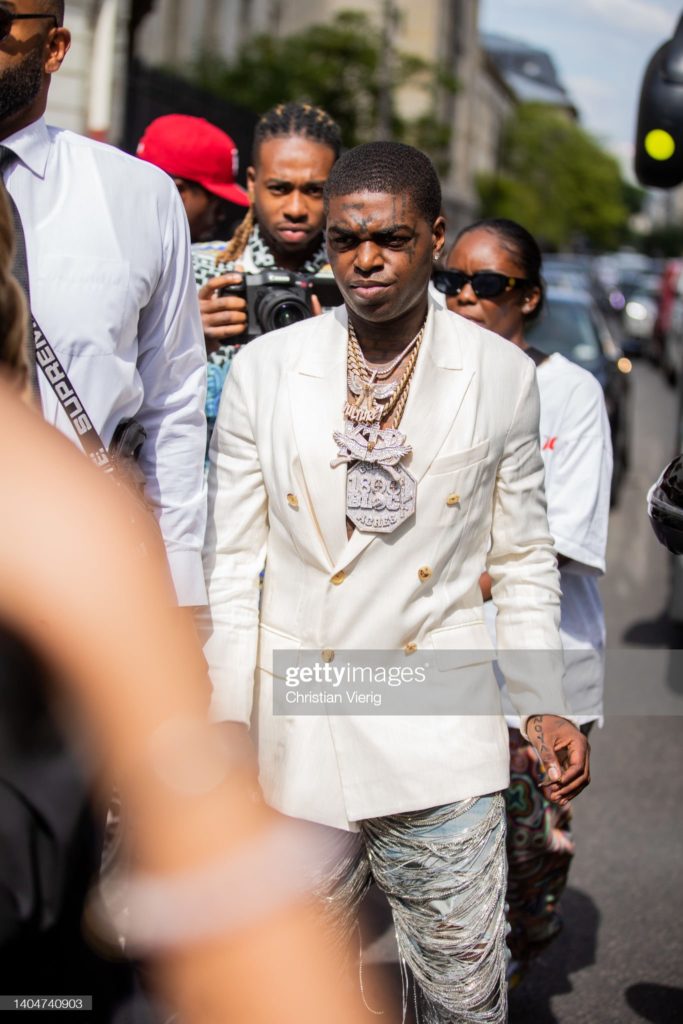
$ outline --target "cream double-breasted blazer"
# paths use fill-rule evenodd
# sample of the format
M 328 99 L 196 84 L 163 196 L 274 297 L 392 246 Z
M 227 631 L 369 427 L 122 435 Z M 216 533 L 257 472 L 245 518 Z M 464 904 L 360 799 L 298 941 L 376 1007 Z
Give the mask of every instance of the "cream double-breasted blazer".
M 345 516 L 346 466 L 330 467 L 338 451 L 332 433 L 342 429 L 346 387 L 347 318 L 344 307 L 253 341 L 236 357 L 224 391 L 211 449 L 208 528 L 205 555 L 211 633 L 205 649 L 214 688 L 213 712 L 217 719 L 250 722 L 256 693 L 261 781 L 267 802 L 284 813 L 346 829 L 365 818 L 420 809 L 499 790 L 508 784 L 508 735 L 503 715 L 494 714 L 436 715 L 273 715 L 273 651 L 324 651 L 327 660 L 346 650 L 395 650 L 408 660 L 416 651 L 438 651 L 444 687 L 459 687 L 465 650 L 481 663 L 475 683 L 497 702 L 490 638 L 483 621 L 479 577 L 485 565 L 491 574 L 498 613 L 498 647 L 558 651 L 559 579 L 546 517 L 539 438 L 539 406 L 534 363 L 514 345 L 431 302 L 424 337 L 401 426 L 414 450 L 404 463 L 417 480 L 417 513 L 391 535 L 347 534 Z M 565 713 L 560 666 L 539 680 L 538 673 L 507 675 L 508 688 L 520 714 Z M 267 566 L 260 601 L 259 572 Z

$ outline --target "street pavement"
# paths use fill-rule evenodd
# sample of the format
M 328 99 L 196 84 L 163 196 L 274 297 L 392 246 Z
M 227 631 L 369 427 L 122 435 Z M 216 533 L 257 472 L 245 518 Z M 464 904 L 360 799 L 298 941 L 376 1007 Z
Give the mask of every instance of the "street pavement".
M 607 705 L 613 708 L 603 729 L 592 731 L 592 785 L 575 803 L 574 831 L 577 851 L 564 901 L 565 931 L 539 961 L 525 983 L 511 995 L 511 1024 L 626 1024 L 645 1021 L 655 1024 L 681 1024 L 683 1017 L 683 675 L 681 653 L 671 654 L 666 648 L 683 648 L 683 629 L 669 621 L 666 613 L 669 585 L 670 556 L 658 545 L 646 516 L 645 493 L 674 451 L 678 397 L 651 366 L 637 362 L 633 374 L 634 420 L 632 465 L 617 508 L 611 515 L 607 573 L 602 586 L 607 626 L 607 641 L 619 668 L 627 655 L 638 671 L 629 673 L 628 685 L 640 684 L 646 711 L 659 714 L 621 713 L 624 702 L 617 671 L 608 674 Z
M 592 786 L 576 800 L 574 826 L 577 851 L 563 905 L 565 929 L 510 998 L 510 1024 L 683 1024 L 683 668 L 671 648 L 683 648 L 683 628 L 667 619 L 670 557 L 658 544 L 647 519 L 645 494 L 674 451 L 678 398 L 655 369 L 640 361 L 632 373 L 633 447 L 631 467 L 611 519 L 607 573 L 602 586 L 609 646 L 606 726 L 592 732 Z M 366 962 L 375 965 L 366 975 L 369 985 L 380 978 L 398 995 L 394 945 L 383 908 L 375 896 L 370 901 Z M 373 1007 L 388 1008 L 371 986 Z M 387 1010 L 385 1024 L 393 1024 L 396 1010 Z

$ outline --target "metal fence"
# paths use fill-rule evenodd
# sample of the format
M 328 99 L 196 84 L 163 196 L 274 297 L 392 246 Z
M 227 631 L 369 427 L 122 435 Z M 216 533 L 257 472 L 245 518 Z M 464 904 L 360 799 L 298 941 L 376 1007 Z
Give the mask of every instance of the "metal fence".
M 229 103 L 196 87 L 186 80 L 161 70 L 150 68 L 136 60 L 132 60 L 129 71 L 124 134 L 120 147 L 130 153 L 134 153 L 138 142 L 148 124 L 157 117 L 172 113 L 177 113 L 204 117 L 228 133 L 236 144 L 240 155 L 240 166 L 238 179 L 244 186 L 246 168 L 250 162 L 251 143 L 257 116 L 252 112 Z

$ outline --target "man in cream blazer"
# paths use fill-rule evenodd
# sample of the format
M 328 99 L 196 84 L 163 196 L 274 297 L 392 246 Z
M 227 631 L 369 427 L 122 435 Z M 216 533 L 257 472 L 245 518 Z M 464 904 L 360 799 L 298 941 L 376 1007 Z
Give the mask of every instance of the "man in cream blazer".
M 546 764 L 557 800 L 567 800 L 588 783 L 587 744 L 565 715 L 558 650 L 559 588 L 556 560 L 547 526 L 538 430 L 539 407 L 534 365 L 521 350 L 427 300 L 431 266 L 445 240 L 438 181 L 429 159 L 410 147 L 378 142 L 352 150 L 339 160 L 326 186 L 330 259 L 347 306 L 255 340 L 238 356 L 227 382 L 211 447 L 209 531 L 204 552 L 212 630 L 206 649 L 214 688 L 213 711 L 218 721 L 257 722 L 260 781 L 267 802 L 285 814 L 350 832 L 345 854 L 348 870 L 326 889 L 345 911 L 372 874 L 392 901 L 401 955 L 413 970 L 428 1020 L 505 1019 L 504 948 L 504 835 L 499 794 L 508 784 L 509 753 L 478 582 L 484 563 L 493 578 L 500 647 L 548 654 L 547 673 L 521 671 L 521 660 L 511 660 L 507 683 L 521 716 L 534 716 L 530 734 Z M 374 333 L 399 352 L 423 321 L 424 329 L 400 429 L 413 449 L 403 463 L 416 481 L 416 512 L 390 534 L 349 529 L 346 512 L 347 466 L 336 459 L 347 400 L 349 317 L 363 350 L 372 351 Z M 430 714 L 273 714 L 274 653 L 285 651 L 292 666 L 315 651 L 321 664 L 344 665 L 350 652 L 380 651 L 399 663 L 432 662 L 434 686 L 464 698 L 444 715 Z M 427 854 L 417 856 L 425 831 L 448 851 L 437 870 Z M 434 954 L 445 935 L 449 923 L 449 966 L 434 969 Z M 258 575 L 267 566 L 261 595 Z M 442 900 L 434 911 L 435 884 Z

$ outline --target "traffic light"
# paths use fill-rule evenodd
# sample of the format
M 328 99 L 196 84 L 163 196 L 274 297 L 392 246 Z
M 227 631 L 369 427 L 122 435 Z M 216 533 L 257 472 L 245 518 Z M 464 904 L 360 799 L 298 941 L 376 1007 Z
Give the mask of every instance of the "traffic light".
M 635 174 L 642 185 L 664 188 L 670 188 L 683 182 L 683 19 L 682 15 L 673 38 L 660 47 L 653 56 L 646 70 L 642 86 L 638 118 L 635 157 Z

